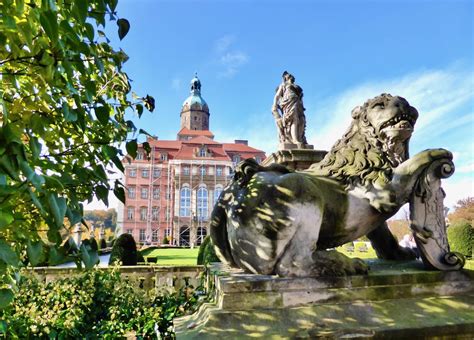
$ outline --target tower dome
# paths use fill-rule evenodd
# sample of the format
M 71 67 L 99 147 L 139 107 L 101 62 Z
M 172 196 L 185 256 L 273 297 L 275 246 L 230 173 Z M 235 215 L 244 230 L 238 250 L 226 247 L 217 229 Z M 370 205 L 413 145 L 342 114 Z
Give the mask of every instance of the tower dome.
M 190 110 L 195 110 L 209 112 L 208 106 L 206 102 L 201 95 L 201 83 L 196 73 L 194 77 L 190 83 L 191 90 L 191 94 L 183 103 L 182 108 L 182 112 Z
M 182 106 L 181 113 L 181 128 L 186 128 L 190 130 L 209 130 L 209 118 L 210 114 L 208 105 L 201 95 L 201 83 L 196 73 L 194 77 L 190 82 L 191 92 L 190 96 L 184 101 Z

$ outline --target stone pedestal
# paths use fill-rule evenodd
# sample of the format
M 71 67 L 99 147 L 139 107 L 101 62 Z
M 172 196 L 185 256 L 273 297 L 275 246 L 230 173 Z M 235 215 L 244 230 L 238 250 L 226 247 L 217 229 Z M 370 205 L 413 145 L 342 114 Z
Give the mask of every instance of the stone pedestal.
M 405 263 L 375 260 L 370 262 L 371 270 L 368 275 L 343 277 L 293 278 L 248 274 L 219 265 L 213 265 L 207 272 L 208 288 L 214 298 L 214 303 L 206 303 L 193 315 L 175 319 L 175 327 L 178 339 L 244 339 L 259 338 L 264 339 L 277 338 L 281 339 L 294 338 L 388 338 L 392 339 L 411 338 L 472 338 L 474 334 L 474 271 L 467 270 L 447 272 L 435 271 L 427 272 L 421 263 L 416 261 Z
M 323 159 L 327 152 L 322 150 L 304 149 L 285 149 L 273 153 L 262 162 L 262 166 L 267 166 L 274 163 L 282 164 L 292 170 L 303 170 L 307 169 L 311 165 L 320 161 Z

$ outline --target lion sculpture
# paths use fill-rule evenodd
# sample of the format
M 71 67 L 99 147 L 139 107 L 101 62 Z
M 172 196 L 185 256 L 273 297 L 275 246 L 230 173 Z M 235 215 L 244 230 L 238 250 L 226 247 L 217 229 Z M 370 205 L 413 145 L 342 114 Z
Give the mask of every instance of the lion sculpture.
M 443 149 L 426 150 L 409 159 L 408 146 L 419 113 L 404 98 L 383 93 L 352 110 L 352 122 L 347 132 L 332 148 L 321 162 L 313 164 L 308 170 L 293 172 L 276 163 L 268 167 L 259 166 L 253 159 L 244 160 L 237 167 L 233 179 L 220 196 L 212 214 L 210 234 L 218 255 L 224 262 L 249 272 L 261 274 L 277 274 L 281 276 L 306 276 L 360 274 L 367 272 L 367 266 L 361 259 L 351 259 L 331 249 L 367 235 L 380 258 L 398 260 L 415 259 L 413 250 L 400 247 L 387 227 L 386 220 L 395 214 L 409 200 L 421 173 L 436 160 L 452 158 L 451 152 Z

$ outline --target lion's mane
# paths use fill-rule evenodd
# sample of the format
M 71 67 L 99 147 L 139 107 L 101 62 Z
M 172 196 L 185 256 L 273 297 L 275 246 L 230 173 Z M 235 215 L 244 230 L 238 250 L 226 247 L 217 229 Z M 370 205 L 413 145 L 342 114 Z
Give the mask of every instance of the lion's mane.
M 352 110 L 352 121 L 350 126 L 342 138 L 338 140 L 321 162 L 312 165 L 308 170 L 313 174 L 333 178 L 344 184 L 348 188 L 360 185 L 367 187 L 372 185 L 383 186 L 391 180 L 392 172 L 392 166 L 385 154 L 383 150 L 383 143 L 377 135 L 376 130 L 368 120 L 367 111 L 371 104 L 375 101 L 380 101 L 387 102 L 393 97 L 389 94 L 381 94 L 381 95 L 367 101 L 362 106 L 358 106 Z M 408 159 L 408 139 L 404 144 L 404 155 L 402 155 L 402 160 Z

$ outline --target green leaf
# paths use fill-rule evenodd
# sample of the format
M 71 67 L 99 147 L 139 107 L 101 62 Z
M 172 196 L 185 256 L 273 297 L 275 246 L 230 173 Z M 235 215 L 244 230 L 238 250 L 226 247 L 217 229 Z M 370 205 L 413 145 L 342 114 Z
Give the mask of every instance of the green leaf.
M 146 108 L 151 112 L 153 112 L 155 108 L 155 100 L 152 96 L 148 95 L 143 99 Z
M 14 221 L 14 217 L 13 216 L 10 212 L 2 211 L 0 209 L 0 229 L 4 228 L 8 226 Z
M 19 260 L 17 255 L 13 249 L 5 241 L 0 239 L 0 260 L 2 260 L 7 264 L 16 267 L 18 264 Z
M 98 119 L 102 125 L 106 125 L 108 123 L 109 117 L 109 110 L 108 106 L 98 106 L 100 107 L 95 107 L 94 110 Z
M 48 264 L 52 266 L 64 263 L 65 262 L 67 258 L 65 254 L 64 254 L 62 250 L 58 250 L 58 249 L 54 247 L 50 247 L 49 249 L 49 253 Z
M 137 139 L 133 139 L 133 140 L 127 142 L 126 144 L 126 148 L 128 155 L 129 155 L 134 159 L 136 158 L 137 154 L 138 145 L 137 143 Z
M 97 246 L 95 239 L 87 239 L 82 242 L 80 249 L 81 253 L 81 258 L 86 268 L 86 269 L 90 269 L 100 262 L 99 256 L 96 248 Z M 92 243 L 96 243 L 94 247 Z
M 47 196 L 48 203 L 56 225 L 58 227 L 62 226 L 64 222 L 64 219 L 67 206 L 66 205 L 66 199 L 62 197 L 57 197 L 56 195 L 52 193 L 48 193 Z
M 130 24 L 128 20 L 122 18 L 117 20 L 118 30 L 118 34 L 121 41 L 127 34 L 130 28 Z
M 151 153 L 151 147 L 149 143 L 148 142 L 144 142 L 143 144 L 142 142 L 142 146 L 145 151 L 148 155 Z
M 139 134 L 143 134 L 150 137 L 153 137 L 151 134 L 146 131 L 142 129 L 140 129 L 139 132 Z
M 40 15 L 40 22 L 46 34 L 54 45 L 57 43 L 58 39 L 58 20 L 56 12 L 50 11 L 52 10 L 46 10 L 48 11 L 43 11 Z M 81 2 L 83 1 L 78 1 Z
M 39 156 L 41 152 L 42 147 L 37 138 L 33 136 L 32 135 L 29 139 L 29 144 L 33 159 L 38 159 Z
M 125 169 L 122 162 L 121 161 L 117 156 L 115 156 L 111 158 L 112 161 L 119 170 L 123 172 L 125 171 Z
M 95 187 L 97 197 L 100 199 L 108 206 L 108 195 L 109 191 L 108 188 L 103 185 L 99 185 Z
M 116 184 L 113 191 L 115 195 L 121 202 L 125 204 L 126 199 L 125 195 L 125 191 L 123 187 L 120 187 Z
M 89 23 L 85 23 L 85 36 L 91 41 L 95 40 L 94 39 L 94 27 Z
M 76 121 L 78 117 L 76 112 L 75 111 L 70 109 L 69 105 L 67 103 L 63 103 L 62 106 L 62 110 L 65 120 L 69 122 L 74 122 Z
M 88 10 L 88 1 L 84 0 L 80 0 L 82 1 L 74 1 L 73 13 L 74 13 L 76 18 L 82 23 L 86 21 Z
M 41 241 L 36 241 L 34 242 L 29 240 L 27 244 L 27 250 L 28 258 L 32 266 L 36 266 L 38 264 L 42 261 L 43 247 L 43 245 Z
M 14 294 L 12 290 L 10 289 L 5 288 L 1 288 L 0 291 L 0 309 L 4 309 L 5 308 L 12 302 L 14 298 Z
M 43 184 L 45 183 L 45 179 L 41 176 L 35 173 L 31 168 L 28 163 L 24 161 L 20 161 L 19 164 L 21 169 L 23 173 L 27 179 L 29 181 L 36 187 L 34 188 L 40 189 Z
M 140 118 L 141 118 L 141 114 L 142 116 L 144 110 L 143 105 L 139 104 L 137 104 L 136 107 L 137 113 L 139 117 Z

